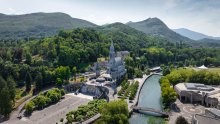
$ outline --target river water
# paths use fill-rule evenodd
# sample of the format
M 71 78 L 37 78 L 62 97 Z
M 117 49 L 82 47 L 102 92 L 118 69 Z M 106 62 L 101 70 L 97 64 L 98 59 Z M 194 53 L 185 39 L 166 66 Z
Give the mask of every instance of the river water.
M 161 101 L 160 103 L 161 94 L 161 90 L 159 82 L 159 79 L 162 77 L 158 75 L 153 75 L 147 79 L 144 84 L 140 92 L 140 94 L 138 103 L 138 107 L 146 107 L 153 108 L 158 110 L 162 110 Z M 130 124 L 147 124 L 147 123 L 149 116 L 150 115 L 146 115 L 135 113 L 134 112 L 131 116 L 131 118 L 129 120 Z

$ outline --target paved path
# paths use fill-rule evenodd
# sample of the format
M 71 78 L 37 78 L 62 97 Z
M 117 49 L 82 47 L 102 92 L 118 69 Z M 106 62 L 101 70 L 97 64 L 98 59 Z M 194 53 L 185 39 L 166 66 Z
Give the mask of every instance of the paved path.
M 34 111 L 30 117 L 24 117 L 21 119 L 20 120 L 16 118 L 17 119 L 14 119 L 4 122 L 4 124 L 55 124 L 55 123 L 60 121 L 61 118 L 66 118 L 65 116 L 68 112 L 72 110 L 77 109 L 78 106 L 85 104 L 86 104 L 91 100 L 82 98 L 66 94 L 65 97 L 66 98 L 62 100 L 56 104 L 50 106 L 42 110 L 38 111 Z
M 182 116 L 187 119 L 188 122 L 191 123 L 192 117 L 195 114 L 204 114 L 205 108 L 205 107 L 200 105 L 196 105 L 196 106 L 192 104 L 184 104 L 179 101 L 179 99 L 177 99 L 175 103 L 171 105 L 172 110 L 170 116 L 169 120 L 169 124 L 175 124 L 175 122 L 177 118 L 177 117 Z

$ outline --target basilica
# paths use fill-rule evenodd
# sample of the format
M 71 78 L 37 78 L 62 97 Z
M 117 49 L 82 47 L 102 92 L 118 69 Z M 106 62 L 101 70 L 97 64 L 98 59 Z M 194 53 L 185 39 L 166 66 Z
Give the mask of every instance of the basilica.
M 114 46 L 112 41 L 111 43 L 109 57 L 108 67 L 106 68 L 108 68 L 107 73 L 111 75 L 111 77 L 113 80 L 117 80 L 124 76 L 126 72 L 125 66 L 125 62 L 123 60 L 121 56 L 116 56 Z

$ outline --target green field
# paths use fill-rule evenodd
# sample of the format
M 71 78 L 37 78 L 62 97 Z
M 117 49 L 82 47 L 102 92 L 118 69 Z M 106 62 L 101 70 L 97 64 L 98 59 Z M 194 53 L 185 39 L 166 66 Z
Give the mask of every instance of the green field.
M 220 68 L 209 68 L 208 71 L 218 73 L 220 76 Z

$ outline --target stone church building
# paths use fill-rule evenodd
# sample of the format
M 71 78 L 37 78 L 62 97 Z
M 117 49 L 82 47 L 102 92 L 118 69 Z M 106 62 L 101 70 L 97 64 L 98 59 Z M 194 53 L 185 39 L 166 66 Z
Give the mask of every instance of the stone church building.
M 116 56 L 114 46 L 112 41 L 111 43 L 109 56 L 109 60 L 107 73 L 110 74 L 113 80 L 117 80 L 120 79 L 125 75 L 126 71 L 125 67 L 125 63 L 122 58 L 123 57 L 118 57 Z

